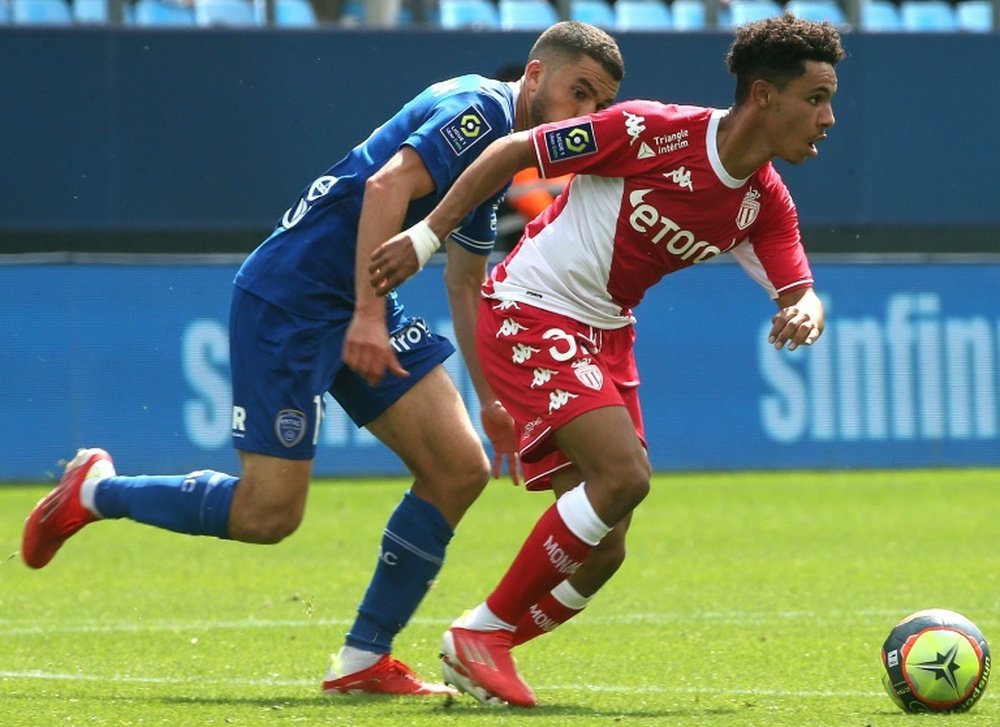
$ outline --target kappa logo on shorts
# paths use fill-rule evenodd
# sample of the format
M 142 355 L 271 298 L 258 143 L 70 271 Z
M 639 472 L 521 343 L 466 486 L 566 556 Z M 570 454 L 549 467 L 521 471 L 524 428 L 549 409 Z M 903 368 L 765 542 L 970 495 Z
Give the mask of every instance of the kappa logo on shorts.
M 594 364 L 590 358 L 583 358 L 572 363 L 571 365 L 578 380 L 586 386 L 594 390 L 601 390 L 604 382 L 603 373 L 599 367 Z
M 557 389 L 549 394 L 549 404 L 548 413 L 550 414 L 566 405 L 573 399 L 579 398 L 580 395 L 565 391 L 561 389 Z
M 479 110 L 470 105 L 443 126 L 440 131 L 456 156 L 461 155 L 493 129 Z
M 580 157 L 596 153 L 598 149 L 592 123 L 589 121 L 545 132 L 544 139 L 549 161 L 554 162 L 572 158 Z
M 548 384 L 558 372 L 551 369 L 536 367 L 533 371 L 533 379 L 530 388 L 535 389 Z
M 519 343 L 511 347 L 512 353 L 512 362 L 519 364 L 525 363 L 527 361 L 535 354 L 539 353 L 540 349 L 536 348 L 520 343 Z
M 505 318 L 502 322 L 495 336 L 497 338 L 502 336 L 507 337 L 514 336 L 523 331 L 529 330 L 528 328 L 513 318 Z
M 306 429 L 306 417 L 304 413 L 298 410 L 286 409 L 279 412 L 275 419 L 275 432 L 281 444 L 287 448 L 292 448 L 301 442 L 305 435 Z

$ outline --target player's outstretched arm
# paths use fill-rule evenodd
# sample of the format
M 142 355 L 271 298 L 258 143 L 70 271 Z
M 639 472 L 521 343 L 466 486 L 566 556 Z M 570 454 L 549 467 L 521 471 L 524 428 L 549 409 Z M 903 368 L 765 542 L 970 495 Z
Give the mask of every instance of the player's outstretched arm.
M 385 319 L 386 304 L 384 299 L 374 294 L 366 274 L 373 250 L 384 240 L 401 229 L 410 200 L 430 194 L 434 189 L 434 183 L 420 156 L 411 148 L 403 147 L 377 172 L 367 180 L 359 221 L 355 263 L 355 303 L 353 315 L 345 337 L 342 355 L 345 362 L 372 386 L 377 385 L 387 373 L 397 376 L 408 376 L 390 345 Z
M 781 296 L 776 300 L 779 310 L 772 319 L 772 325 L 768 340 L 777 349 L 781 349 L 787 344 L 790 351 L 801 345 L 811 345 L 819 338 L 823 331 L 825 323 L 823 303 L 811 287 L 796 290 Z
M 387 240 L 373 252 L 368 268 L 371 288 L 382 297 L 419 271 L 448 234 L 455 229 L 466 215 L 499 191 L 519 170 L 534 164 L 534 155 L 529 132 L 525 131 L 510 135 L 494 142 L 462 173 L 439 203 L 424 220 Z

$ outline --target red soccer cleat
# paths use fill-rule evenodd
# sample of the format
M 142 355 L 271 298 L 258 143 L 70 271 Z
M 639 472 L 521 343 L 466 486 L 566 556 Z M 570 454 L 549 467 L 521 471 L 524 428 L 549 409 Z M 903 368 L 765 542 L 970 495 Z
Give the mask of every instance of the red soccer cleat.
M 450 687 L 440 684 L 427 683 L 418 678 L 409 667 L 389 655 L 385 654 L 373 665 L 360 671 L 337 677 L 331 672 L 323 682 L 322 691 L 328 694 L 369 694 L 427 696 L 457 696 L 458 692 Z
M 65 541 L 84 526 L 99 518 L 84 507 L 80 498 L 80 489 L 85 480 L 96 477 L 101 479 L 116 475 L 111 457 L 102 449 L 80 449 L 76 455 L 67 465 L 58 485 L 37 504 L 26 520 L 22 538 L 21 552 L 24 562 L 30 567 L 38 569 L 48 564 Z
M 510 652 L 512 647 L 512 633 L 504 630 L 478 631 L 452 626 L 444 635 L 441 655 L 446 682 L 453 684 L 482 703 L 493 706 L 505 702 L 511 705 L 523 707 L 532 707 L 536 705 L 536 699 L 531 689 L 520 677 Z

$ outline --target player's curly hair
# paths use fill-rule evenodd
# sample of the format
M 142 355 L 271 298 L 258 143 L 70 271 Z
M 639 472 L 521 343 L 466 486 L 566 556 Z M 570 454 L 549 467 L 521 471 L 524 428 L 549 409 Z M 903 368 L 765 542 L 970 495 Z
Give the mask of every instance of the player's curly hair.
M 615 81 L 620 82 L 624 75 L 624 61 L 620 50 L 615 40 L 608 33 L 592 25 L 576 21 L 564 21 L 552 25 L 541 34 L 534 44 L 528 56 L 528 61 L 537 59 L 546 54 L 560 56 L 569 61 L 574 61 L 582 55 L 586 55 L 601 65 Z
M 789 81 L 805 73 L 805 61 L 817 61 L 835 65 L 846 56 L 841 44 L 840 33 L 828 22 L 815 22 L 797 18 L 787 13 L 782 16 L 745 24 L 736 28 L 734 40 L 726 56 L 726 62 L 731 73 L 736 75 L 735 101 L 738 106 L 746 100 L 753 81 L 763 79 L 782 89 Z

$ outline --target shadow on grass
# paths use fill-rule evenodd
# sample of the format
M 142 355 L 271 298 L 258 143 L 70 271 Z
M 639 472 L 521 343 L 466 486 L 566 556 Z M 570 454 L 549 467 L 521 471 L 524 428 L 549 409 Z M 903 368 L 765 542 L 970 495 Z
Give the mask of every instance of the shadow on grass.
M 392 697 L 356 694 L 343 697 L 322 695 L 303 697 L 260 698 L 172 696 L 157 698 L 161 703 L 174 706 L 193 705 L 205 706 L 210 705 L 246 706 L 277 710 L 315 707 L 323 709 L 344 708 L 364 708 L 368 706 L 410 705 L 427 708 L 427 712 L 460 716 L 510 715 L 525 719 L 550 720 L 555 717 L 630 718 L 685 718 L 733 715 L 743 711 L 733 707 L 680 707 L 673 709 L 642 709 L 606 710 L 579 705 L 544 703 L 530 709 L 487 707 L 465 699 L 415 699 L 411 697 Z

